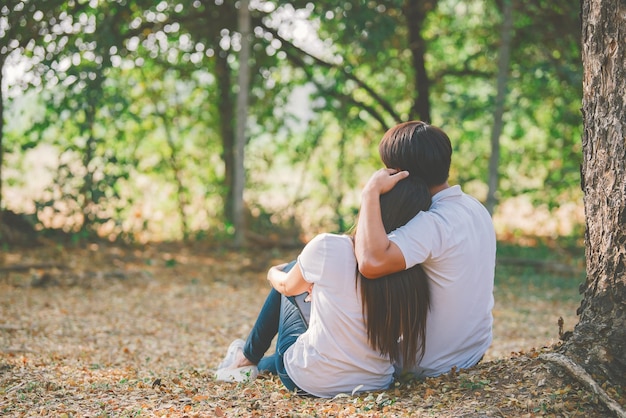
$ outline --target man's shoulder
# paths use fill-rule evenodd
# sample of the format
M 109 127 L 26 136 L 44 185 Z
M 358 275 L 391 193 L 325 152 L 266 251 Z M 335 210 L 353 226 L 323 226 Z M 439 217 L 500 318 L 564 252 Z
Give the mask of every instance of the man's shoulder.
M 445 237 L 447 237 L 451 234 L 457 235 L 465 231 L 484 234 L 491 233 L 493 226 L 491 216 L 483 204 L 475 198 L 465 193 L 462 193 L 435 201 L 428 211 L 420 212 L 411 220 L 409 228 L 413 231 L 417 230 Z
M 485 206 L 475 197 L 462 191 L 460 186 L 453 186 L 448 189 L 445 189 L 451 191 L 445 195 L 438 198 L 434 199 L 429 212 L 438 212 L 449 211 L 451 212 L 457 210 L 465 211 L 469 210 L 481 216 L 490 216 Z M 449 189 L 455 189 L 454 191 Z

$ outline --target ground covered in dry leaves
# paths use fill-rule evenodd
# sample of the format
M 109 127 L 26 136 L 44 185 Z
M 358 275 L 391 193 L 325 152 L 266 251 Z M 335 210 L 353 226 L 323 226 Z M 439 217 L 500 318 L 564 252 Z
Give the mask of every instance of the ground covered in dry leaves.
M 514 295 L 501 295 L 495 308 L 494 343 L 484 362 L 472 369 L 401 385 L 379 392 L 341 395 L 332 400 L 295 396 L 284 389 L 276 377 L 262 376 L 248 385 L 216 383 L 212 375 L 232 339 L 246 336 L 269 288 L 264 276 L 268 266 L 294 258 L 298 250 L 250 250 L 243 253 L 212 247 L 155 244 L 137 248 L 93 244 L 79 250 L 51 244 L 29 249 L 5 249 L 0 256 L 0 416 L 113 417 L 159 416 L 168 417 L 237 417 L 241 416 L 346 417 L 480 417 L 569 416 L 601 417 L 610 415 L 594 394 L 554 366 L 547 364 L 537 356 L 559 337 L 556 320 L 560 315 L 573 328 L 576 305 L 541 301 L 521 301 Z M 623 389 L 605 388 L 613 398 L 625 404 Z

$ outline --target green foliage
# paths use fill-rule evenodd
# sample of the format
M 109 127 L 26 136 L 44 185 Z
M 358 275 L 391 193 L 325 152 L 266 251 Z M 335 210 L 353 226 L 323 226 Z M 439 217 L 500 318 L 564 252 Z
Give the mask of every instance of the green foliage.
M 22 170 L 19 159 L 28 150 L 51 144 L 59 155 L 55 180 L 38 203 L 42 215 L 51 210 L 68 218 L 66 229 L 138 239 L 229 236 L 228 209 L 232 178 L 231 165 L 238 56 L 237 2 L 179 0 L 165 3 L 143 0 L 132 2 L 11 2 L 2 8 L 2 21 L 20 22 L 0 44 L 0 57 L 17 52 L 32 66 L 29 88 L 42 112 L 26 109 L 16 112 L 22 123 L 12 123 L 3 147 L 11 152 L 13 169 Z M 479 186 L 487 181 L 501 6 L 493 0 L 466 2 L 447 0 L 420 3 L 421 21 L 409 21 L 406 1 L 289 1 L 276 0 L 254 5 L 250 105 L 246 159 L 248 208 L 278 222 L 297 219 L 307 230 L 347 231 L 355 221 L 360 188 L 371 172 L 380 167 L 376 146 L 386 128 L 413 116 L 419 99 L 431 105 L 432 122 L 444 128 L 453 140 L 454 154 L 451 182 Z M 500 199 L 528 193 L 537 201 L 556 207 L 567 199 L 578 199 L 581 122 L 579 114 L 582 70 L 580 63 L 578 13 L 566 0 L 516 2 L 513 46 L 503 134 L 501 140 Z M 424 52 L 427 86 L 416 83 L 415 52 Z M 18 91 L 28 86 L 11 86 L 11 116 L 24 102 Z M 417 24 L 422 41 L 419 51 L 410 37 Z M 19 174 L 4 180 L 5 185 L 20 184 Z M 425 86 L 430 96 L 417 97 Z
M 578 11 L 560 2 L 536 2 L 519 3 L 515 15 L 515 33 L 506 106 L 504 134 L 501 139 L 500 182 L 499 194 L 501 199 L 526 193 L 553 207 L 561 203 L 564 191 L 576 188 L 579 181 L 580 142 L 582 123 L 579 112 L 582 94 L 581 68 L 577 29 Z M 468 5 L 451 2 L 440 2 L 440 21 L 433 15 L 429 31 L 433 71 L 442 82 L 435 84 L 435 94 L 441 94 L 442 112 L 450 116 L 434 122 L 446 128 L 453 138 L 456 161 L 452 178 L 462 184 L 477 179 L 486 180 L 487 159 L 490 153 L 489 136 L 491 131 L 493 100 L 495 96 L 495 53 L 498 40 L 496 25 L 488 26 L 499 21 L 497 9 L 488 2 L 478 2 Z

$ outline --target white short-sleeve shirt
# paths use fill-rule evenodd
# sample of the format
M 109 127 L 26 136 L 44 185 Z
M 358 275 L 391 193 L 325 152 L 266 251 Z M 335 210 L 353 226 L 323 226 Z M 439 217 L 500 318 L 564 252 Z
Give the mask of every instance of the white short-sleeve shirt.
M 492 342 L 492 309 L 494 305 L 493 292 L 496 250 L 496 241 L 494 227 L 489 213 L 479 201 L 462 192 L 459 185 L 448 188 L 434 195 L 430 209 L 420 213 L 405 225 L 389 235 L 390 240 L 397 244 L 404 256 L 407 268 L 421 263 L 430 280 L 431 306 L 427 319 L 425 355 L 414 372 L 423 376 L 435 376 L 449 371 L 452 367 L 465 368 L 472 366 L 480 360 Z
M 351 237 L 343 235 L 322 234 L 317 236 L 307 244 L 297 259 L 306 281 L 315 284 L 313 288 L 311 314 L 308 330 L 285 352 L 284 359 L 287 372 L 297 386 L 310 394 L 320 397 L 332 397 L 340 393 L 350 393 L 359 386 L 361 391 L 386 389 L 393 381 L 393 367 L 388 357 L 382 356 L 375 350 L 370 347 L 363 318 L 360 291 L 357 281 L 355 256 Z

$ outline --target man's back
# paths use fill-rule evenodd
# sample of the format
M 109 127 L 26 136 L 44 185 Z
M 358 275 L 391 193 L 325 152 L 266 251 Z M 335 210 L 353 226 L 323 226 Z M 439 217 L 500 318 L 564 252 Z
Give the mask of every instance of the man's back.
M 423 358 L 416 371 L 419 375 L 432 376 L 447 372 L 454 366 L 458 368 L 467 368 L 479 361 L 491 343 L 492 335 L 493 282 L 494 278 L 496 242 L 492 221 L 486 209 L 475 199 L 463 193 L 458 185 L 444 189 L 435 195 L 430 210 L 422 212 L 406 225 L 390 234 L 390 240 L 398 246 L 404 255 L 407 269 L 420 262 L 430 279 L 431 307 L 427 321 L 426 350 Z

